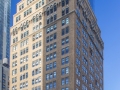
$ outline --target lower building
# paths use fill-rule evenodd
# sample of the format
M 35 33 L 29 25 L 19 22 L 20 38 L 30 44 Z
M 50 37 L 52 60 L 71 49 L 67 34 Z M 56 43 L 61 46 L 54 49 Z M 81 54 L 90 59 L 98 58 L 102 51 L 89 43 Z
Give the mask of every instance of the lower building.
M 7 59 L 6 58 L 2 60 L 0 60 L 0 90 L 9 90 L 9 67 Z

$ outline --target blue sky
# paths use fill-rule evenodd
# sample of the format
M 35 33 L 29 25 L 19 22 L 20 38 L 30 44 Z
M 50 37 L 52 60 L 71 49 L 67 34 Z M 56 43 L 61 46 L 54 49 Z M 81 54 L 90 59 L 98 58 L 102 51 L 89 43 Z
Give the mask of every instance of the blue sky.
M 104 90 L 119 90 L 120 88 L 120 0 L 94 0 L 96 1 L 95 4 L 95 12 L 98 22 L 100 28 L 102 33 L 102 37 L 105 45 L 104 54 Z M 12 1 L 11 10 L 11 21 L 12 19 L 12 15 L 16 12 L 15 7 L 16 9 L 16 3 L 20 1 L 21 0 L 10 0 Z M 12 21 L 11 22 L 12 24 Z

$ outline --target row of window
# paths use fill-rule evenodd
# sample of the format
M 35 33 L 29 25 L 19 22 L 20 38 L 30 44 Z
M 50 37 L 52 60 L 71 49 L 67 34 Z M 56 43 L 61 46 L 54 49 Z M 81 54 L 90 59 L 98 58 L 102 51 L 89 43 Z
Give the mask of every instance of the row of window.
M 35 0 L 27 0 L 27 5 L 28 5 L 34 1 Z
M 17 69 L 13 69 L 15 70 L 12 70 L 12 75 L 16 75 L 17 73 Z
M 12 88 L 12 90 L 17 90 L 17 86 L 15 84 Z
M 79 68 L 80 66 L 80 61 L 77 57 L 76 59 L 76 64 Z
M 69 57 L 64 57 L 66 58 L 62 58 L 61 61 L 61 65 L 64 65 L 69 63 Z
M 33 32 L 35 32 L 42 28 L 42 23 L 40 22 L 39 24 L 33 27 Z
M 36 79 L 32 79 L 32 85 L 37 84 L 41 82 L 41 77 L 37 77 Z
M 33 41 L 36 40 L 42 36 L 42 32 L 38 32 L 40 33 L 36 33 L 34 36 L 33 34 Z
M 77 28 L 76 30 L 76 34 L 79 39 L 80 37 L 80 32 Z
M 20 89 L 28 87 L 28 81 L 25 82 L 21 83 L 20 84 Z
M 20 28 L 21 26 L 21 31 L 22 31 L 29 27 L 29 21 L 28 20 L 22 24 L 21 24 Z
M 13 32 L 13 36 L 18 34 L 17 26 L 14 30 L 13 28 L 12 34 Z
M 69 77 L 65 77 L 67 78 L 62 78 L 61 83 L 62 86 L 65 85 L 69 84 L 70 80 L 69 82 Z
M 62 7 L 64 7 L 64 6 L 69 4 L 69 0 L 63 0 L 61 1 L 62 3 Z
M 69 26 L 65 27 L 67 28 L 63 28 L 61 34 L 62 36 L 68 34 L 69 32 Z
M 41 41 L 39 41 L 35 43 L 31 46 L 33 46 L 33 50 L 41 46 Z
M 29 31 L 25 31 L 25 32 L 21 34 L 21 39 L 27 37 L 29 35 Z
M 48 18 L 47 19 L 47 24 L 49 24 L 56 20 L 57 20 L 57 14 L 56 14 Z
M 16 61 L 12 63 L 12 67 L 18 66 L 17 65 L 17 61 Z
M 19 6 L 19 11 L 23 9 L 24 7 L 24 3 Z
M 56 49 L 57 45 L 56 46 L 56 42 L 47 46 L 46 47 L 46 52 L 52 51 L 52 50 Z
M 14 60 L 15 59 L 17 58 L 17 53 L 16 53 L 12 55 Z
M 76 24 L 79 29 L 80 27 L 80 23 L 78 19 L 76 19 Z
M 20 15 L 16 17 L 16 22 L 20 21 L 21 19 L 21 15 Z
M 47 11 L 47 16 L 57 11 L 57 5 L 55 4 L 53 5 L 51 5 L 50 8 L 48 6 Z
M 24 48 L 24 49 L 20 51 L 20 55 L 24 55 L 24 54 L 28 53 L 28 47 Z
M 42 49 L 38 50 L 32 53 L 32 58 L 35 58 L 41 55 L 41 50 Z
M 66 68 L 62 68 L 61 71 L 61 75 L 69 74 L 69 67 L 64 67 Z
M 40 8 L 43 4 L 44 6 L 44 0 L 42 0 L 36 4 L 36 9 Z
M 13 43 L 16 43 L 18 41 L 18 37 L 16 37 L 13 39 Z
M 16 83 L 17 81 L 17 77 L 13 77 L 15 78 L 12 78 L 12 83 Z
M 82 65 L 82 71 L 87 75 L 88 72 L 86 67 Z
M 25 17 L 31 13 L 32 13 L 32 8 L 29 8 L 28 10 L 24 12 L 24 17 Z
M 62 20 L 62 26 L 69 24 L 69 18 L 66 18 Z
M 54 82 L 47 83 L 46 86 L 46 90 L 48 90 L 56 88 L 56 81 L 52 81 Z
M 51 26 L 46 29 L 46 32 L 47 34 L 57 29 L 57 24 L 55 24 Z
M 54 52 L 46 56 L 46 61 L 52 60 L 56 58 L 57 56 L 56 52 Z
M 33 70 L 32 71 L 32 76 L 36 75 L 41 73 L 41 68 L 40 67 Z
M 13 52 L 17 50 L 17 45 L 15 45 L 14 47 L 13 45 L 13 51 L 12 49 Z
M 66 47 L 61 50 L 61 55 L 64 55 L 69 53 L 69 47 Z
M 56 61 L 52 63 L 46 65 L 46 71 L 56 68 L 57 64 Z
M 56 39 L 57 38 L 57 34 L 55 33 L 51 35 L 46 38 L 46 43 L 48 43 Z
M 76 49 L 76 54 L 79 58 L 80 56 L 80 51 L 77 47 Z
M 33 87 L 32 90 L 41 90 L 41 87 L 39 86 L 35 86 L 37 87 Z
M 20 46 L 23 47 L 27 45 L 28 45 L 28 39 L 25 39 L 25 40 L 21 42 Z
M 69 37 L 65 37 L 67 38 L 63 38 L 61 42 L 62 45 L 68 44 L 69 42 Z
M 37 15 L 33 16 L 32 20 L 34 24 L 35 23 L 42 19 L 42 12 L 38 13 L 40 14 L 35 14 Z M 39 25 L 41 23 L 40 21 Z
M 23 80 L 28 78 L 28 73 L 29 72 L 25 73 L 22 75 L 20 75 L 20 80 Z
M 46 74 L 46 80 L 52 80 L 50 79 L 56 78 L 57 73 L 55 72 L 50 73 Z
M 67 86 L 66 88 L 62 88 L 61 90 L 69 90 L 69 88 Z
M 63 16 L 69 13 L 69 7 L 67 7 L 67 8 L 62 10 L 62 16 Z
M 80 76 L 80 71 L 78 67 L 76 67 L 76 74 L 79 78 Z
M 28 56 L 23 56 L 25 57 L 20 58 L 20 64 L 24 63 L 28 61 Z
M 38 59 L 32 62 L 32 67 L 33 67 L 37 66 L 41 64 L 41 59 Z
M 77 77 L 76 79 L 76 85 L 79 86 L 80 86 L 80 81 Z
M 22 72 L 26 70 L 28 70 L 28 64 L 25 65 L 21 67 L 20 68 L 20 72 Z
M 81 48 L 80 47 L 80 41 L 77 37 L 76 42 L 77 47 Z

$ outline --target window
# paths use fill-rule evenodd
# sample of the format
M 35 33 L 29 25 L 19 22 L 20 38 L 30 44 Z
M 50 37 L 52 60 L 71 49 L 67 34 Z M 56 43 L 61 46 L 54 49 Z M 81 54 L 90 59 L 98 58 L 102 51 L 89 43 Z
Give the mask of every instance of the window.
M 36 69 L 32 71 L 32 76 L 36 75 L 41 73 L 41 67 L 37 68 Z
M 67 28 L 63 28 L 61 34 L 62 36 L 69 33 L 69 27 L 65 27 Z
M 41 55 L 41 50 L 42 49 L 38 50 L 32 53 L 32 58 L 35 58 Z
M 63 38 L 61 42 L 62 45 L 68 44 L 69 42 L 69 37 L 65 37 L 67 38 Z
M 62 78 L 61 83 L 62 86 L 68 84 L 69 84 L 69 78 L 67 76 L 66 78 Z
M 20 72 L 22 72 L 26 70 L 28 70 L 28 64 L 25 65 L 21 67 L 20 68 Z
M 37 77 L 37 78 L 32 79 L 32 85 L 37 84 L 41 82 L 41 77 Z
M 69 47 L 65 47 L 67 48 L 63 48 L 61 51 L 61 55 L 64 55 L 69 53 Z
M 62 58 L 61 61 L 61 65 L 64 65 L 69 63 L 69 57 L 64 57 L 66 58 Z
M 28 10 L 24 12 L 24 17 L 25 17 L 32 12 L 32 8 L 29 8 Z
M 62 16 L 64 16 L 64 15 L 69 13 L 69 7 L 67 7 L 67 8 L 62 10 Z
M 62 26 L 67 25 L 65 24 L 69 24 L 69 18 L 66 18 L 62 20 Z
M 35 43 L 33 45 L 33 50 L 41 46 L 41 41 L 39 41 Z
M 28 53 L 28 47 L 24 48 L 24 49 L 20 51 L 20 55 L 24 55 L 24 54 Z
M 25 73 L 22 75 L 20 75 L 20 80 L 23 80 L 28 78 L 28 73 L 29 72 Z
M 24 63 L 28 61 L 28 56 L 26 56 L 20 59 L 20 64 Z
M 80 51 L 77 47 L 76 49 L 76 54 L 79 58 L 80 56 Z
M 79 68 L 80 66 L 80 61 L 77 57 L 76 59 L 76 64 Z
M 54 63 L 47 64 L 46 67 L 46 71 L 56 68 L 57 65 L 56 62 L 52 62 Z
M 65 67 L 67 68 L 62 68 L 61 71 L 61 75 L 69 74 L 69 67 Z
M 47 90 L 51 89 L 56 88 L 56 81 L 52 81 L 54 82 L 47 83 L 46 86 L 46 90 Z
M 33 67 L 37 66 L 41 64 L 41 59 L 38 59 L 32 62 L 32 67 Z
M 48 43 L 56 39 L 57 38 L 57 34 L 55 33 L 51 35 L 46 38 L 46 43 Z
M 17 61 L 16 61 L 12 63 L 12 67 L 18 66 L 17 65 Z
M 54 70 L 54 72 L 47 74 L 46 75 L 46 80 L 50 80 L 54 78 L 56 78 L 56 72 Z
M 80 41 L 77 37 L 76 42 L 77 47 L 80 47 Z
M 56 46 L 56 42 L 47 46 L 46 47 L 46 52 L 48 52 L 52 50 L 56 49 L 57 45 Z
M 76 34 L 79 39 L 80 37 L 80 32 L 77 28 L 76 30 Z

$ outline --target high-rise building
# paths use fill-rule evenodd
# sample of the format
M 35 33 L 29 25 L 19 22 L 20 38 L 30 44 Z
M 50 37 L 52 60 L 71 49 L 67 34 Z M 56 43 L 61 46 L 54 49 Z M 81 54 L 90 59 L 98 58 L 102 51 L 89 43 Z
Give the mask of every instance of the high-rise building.
M 88 0 L 21 0 L 17 5 L 17 13 L 14 15 L 13 24 L 10 31 L 11 35 L 11 52 L 10 57 L 11 55 L 10 62 L 10 90 L 103 90 L 103 54 L 104 44 L 101 38 L 101 32 L 99 28 L 94 14 L 89 4 Z
M 4 60 L 0 60 L 0 90 L 9 90 L 9 66 L 8 59 L 6 58 L 2 59 Z
M 94 0 L 89 0 L 89 2 L 91 6 L 91 7 L 94 11 Z
M 4 58 L 8 58 L 9 61 L 10 51 L 10 10 L 11 0 L 0 0 L 0 60 L 3 60 Z

